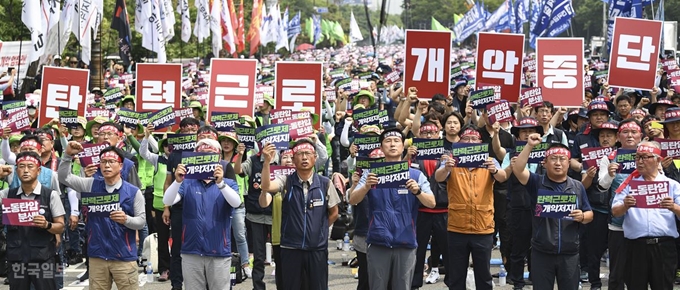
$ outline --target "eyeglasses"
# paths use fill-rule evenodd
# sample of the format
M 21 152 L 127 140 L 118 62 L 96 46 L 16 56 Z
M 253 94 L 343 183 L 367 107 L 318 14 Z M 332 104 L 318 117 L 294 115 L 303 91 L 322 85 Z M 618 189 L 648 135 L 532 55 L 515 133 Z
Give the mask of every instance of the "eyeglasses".
M 652 159 L 657 157 L 653 155 L 651 155 L 641 156 L 637 155 L 634 157 L 636 161 L 646 161 Z
M 77 62 L 71 61 L 70 64 L 76 64 L 79 62 L 75 61 Z
M 121 163 L 117 160 L 107 159 L 104 159 L 100 160 L 100 165 L 111 165 L 119 163 Z

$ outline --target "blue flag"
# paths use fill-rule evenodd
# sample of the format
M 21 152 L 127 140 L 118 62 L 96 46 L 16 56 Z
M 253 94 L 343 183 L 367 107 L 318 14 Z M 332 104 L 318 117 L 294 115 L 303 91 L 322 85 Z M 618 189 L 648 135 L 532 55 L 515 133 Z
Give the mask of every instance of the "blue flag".
M 488 19 L 485 21 L 485 25 L 484 30 L 494 30 L 498 31 L 497 27 L 498 27 L 501 22 L 501 18 L 502 18 L 507 14 L 508 8 L 508 0 L 506 0 L 506 1 L 502 3 L 494 13 L 490 15 Z
M 515 33 L 522 34 L 524 33 L 523 26 L 524 23 L 528 22 L 528 18 L 530 17 L 529 12 L 530 0 L 516 0 L 515 5 L 515 27 L 516 25 Z
M 313 15 L 313 20 L 314 34 L 313 45 L 316 45 L 321 39 L 322 34 L 321 25 L 321 16 L 319 15 Z
M 536 36 L 533 32 L 538 22 L 542 9 L 542 4 L 540 0 L 531 0 L 531 18 L 529 30 L 530 38 L 530 45 L 535 48 L 535 42 Z
M 662 22 L 665 21 L 665 15 L 664 4 L 664 0 L 660 0 L 654 20 L 657 20 Z M 660 45 L 662 52 L 664 48 L 664 34 L 666 34 L 662 32 L 661 34 L 661 38 Z
M 609 13 L 608 11 L 609 16 L 607 22 L 607 53 L 604 55 L 609 55 L 611 47 L 611 42 L 613 34 L 614 21 L 616 17 L 631 17 L 632 13 L 632 2 L 624 0 L 610 0 Z
M 456 42 L 461 42 L 471 35 L 482 30 L 484 26 L 484 16 L 485 14 L 482 6 L 475 5 L 474 7 L 467 12 L 464 16 L 455 26 L 453 30 L 456 37 Z
M 287 34 L 288 38 L 292 38 L 295 35 L 300 33 L 301 31 L 301 15 L 299 11 L 289 22 L 288 25 L 288 29 Z
M 554 37 L 560 34 L 569 28 L 571 18 L 573 17 L 574 13 L 570 0 L 557 0 L 555 1 L 548 1 L 543 4 L 540 14 L 534 28 L 531 32 L 533 34 L 537 37 Z M 535 48 L 535 37 L 531 43 L 530 42 L 531 47 Z

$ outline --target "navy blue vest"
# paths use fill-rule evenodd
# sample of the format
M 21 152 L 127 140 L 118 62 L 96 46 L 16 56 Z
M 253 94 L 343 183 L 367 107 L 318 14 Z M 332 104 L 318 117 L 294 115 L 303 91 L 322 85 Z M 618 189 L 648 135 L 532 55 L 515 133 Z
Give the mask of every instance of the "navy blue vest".
M 7 261 L 27 263 L 32 262 L 43 262 L 53 257 L 56 253 L 56 240 L 55 235 L 48 232 L 47 230 L 35 227 L 29 227 L 7 226 Z M 34 198 L 40 202 L 40 209 L 45 210 L 43 215 L 48 222 L 53 222 L 50 204 L 52 189 L 42 185 L 40 195 Z M 9 190 L 7 197 L 15 199 L 22 199 L 18 194 L 18 188 L 14 188 Z
M 314 251 L 327 249 L 328 237 L 328 200 L 326 196 L 330 181 L 328 178 L 315 173 L 311 184 L 308 190 L 307 199 L 304 198 L 303 186 L 297 173 L 293 173 L 288 176 L 284 187 L 282 204 L 281 237 L 280 245 L 283 247 Z
M 251 170 L 248 181 L 249 185 L 248 189 L 247 196 L 244 196 L 246 209 L 246 212 L 252 214 L 257 214 L 272 215 L 272 204 L 265 208 L 260 207 L 259 202 L 259 197 L 261 193 L 261 182 L 262 162 L 259 155 L 254 155 L 250 157 L 251 163 Z

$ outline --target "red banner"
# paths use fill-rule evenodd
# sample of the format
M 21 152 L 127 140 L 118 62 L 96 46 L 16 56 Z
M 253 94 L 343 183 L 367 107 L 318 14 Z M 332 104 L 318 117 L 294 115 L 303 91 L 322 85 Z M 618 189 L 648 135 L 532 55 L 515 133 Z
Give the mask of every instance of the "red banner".
M 450 66 L 451 38 L 452 34 L 450 32 L 415 30 L 406 30 L 405 41 L 406 50 L 405 54 L 404 73 L 403 77 L 404 81 L 404 88 L 417 87 L 419 98 L 423 100 L 430 100 L 436 94 L 449 95 L 450 87 Z
M 659 61 L 660 41 L 662 29 L 662 22 L 652 20 L 628 18 L 617 17 L 614 24 L 608 81 L 609 85 L 613 87 L 621 87 L 645 90 L 649 90 L 654 87 L 657 67 Z
M 660 208 L 662 199 L 670 196 L 669 183 L 668 181 L 653 181 L 635 180 L 631 180 L 629 184 L 630 188 L 628 194 L 634 197 L 636 201 L 635 207 L 640 208 Z
M 479 33 L 477 47 L 476 78 L 476 83 L 484 83 L 497 85 L 501 85 L 501 95 L 502 99 L 512 102 L 517 102 L 519 97 L 522 80 L 521 78 L 523 49 L 524 47 L 524 35 L 514 34 L 484 33 Z
M 300 111 L 304 108 L 317 115 L 321 116 L 321 105 L 323 86 L 322 78 L 323 70 L 323 64 L 320 62 L 289 62 L 283 61 L 276 63 L 275 72 L 276 81 L 275 90 L 275 103 L 278 109 L 289 109 L 293 111 Z M 314 125 L 314 128 L 319 129 L 321 120 Z
M 100 155 L 101 151 L 109 146 L 108 144 L 83 144 L 83 150 L 77 156 L 79 159 L 81 166 L 84 168 L 91 164 L 98 165 L 100 164 Z
M 176 64 L 138 63 L 136 68 L 137 72 L 136 90 L 137 98 L 135 103 L 137 112 L 158 111 L 170 106 L 176 109 L 180 109 L 182 100 L 180 96 L 181 92 L 182 64 Z
M 40 211 L 42 210 L 44 215 L 44 209 L 40 208 L 40 204 L 39 200 L 24 200 L 20 199 L 4 198 L 2 201 L 2 221 L 4 225 L 19 226 L 35 226 L 33 222 L 33 217 L 41 214 Z
M 59 118 L 59 106 L 78 111 L 78 116 L 84 116 L 86 105 L 86 96 L 88 92 L 89 78 L 89 70 L 45 66 L 43 69 L 42 86 L 42 102 L 39 107 L 39 125 L 40 127 L 50 122 L 52 119 Z
M 206 120 L 210 120 L 210 116 L 211 112 L 232 112 L 239 113 L 240 116 L 246 115 L 253 116 L 255 105 L 255 89 L 257 60 L 251 59 L 219 59 L 213 58 L 211 61 L 211 66 L 210 83 L 208 103 L 208 114 Z
M 582 156 L 582 160 L 587 166 L 583 168 L 598 167 L 599 169 L 599 161 L 602 157 L 607 156 L 613 151 L 613 147 L 589 147 L 581 149 Z
M 542 88 L 542 96 L 544 101 L 549 101 L 556 106 L 580 107 L 583 103 L 584 93 L 583 72 L 584 61 L 583 56 L 583 38 L 538 38 L 536 48 L 537 60 L 536 64 L 537 68 L 537 86 Z
M 9 114 L 6 119 L 2 121 L 2 127 L 9 127 L 12 133 L 19 132 L 23 131 L 31 127 L 31 123 L 29 117 L 28 110 L 25 106 Z

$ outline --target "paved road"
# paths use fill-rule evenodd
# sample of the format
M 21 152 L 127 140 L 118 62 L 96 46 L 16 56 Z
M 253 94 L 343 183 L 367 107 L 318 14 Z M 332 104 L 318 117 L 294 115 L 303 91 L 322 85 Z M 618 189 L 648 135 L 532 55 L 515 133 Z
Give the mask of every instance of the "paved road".
M 329 257 L 332 261 L 336 261 L 338 264 L 329 266 L 329 290 L 352 290 L 356 289 L 356 281 L 353 277 L 350 267 L 341 266 L 342 252 L 333 248 L 329 252 Z M 81 290 L 88 289 L 87 282 L 79 284 L 76 277 L 85 271 L 85 264 L 79 264 L 70 267 L 65 270 L 65 286 L 64 290 Z M 170 282 L 156 282 L 150 283 L 142 282 L 139 289 L 150 290 L 171 290 Z M 267 275 L 265 279 L 268 289 L 276 289 L 274 283 L 274 276 L 270 275 L 274 268 L 267 265 L 266 271 Z M 442 290 L 447 289 L 441 279 L 438 283 L 423 286 L 422 290 Z M 236 290 L 248 290 L 252 289 L 252 283 L 249 279 L 233 288 Z M 498 250 L 494 250 L 492 254 L 492 258 L 499 258 L 500 254 Z M 494 289 L 512 289 L 512 286 L 507 285 L 502 287 L 496 286 Z M 146 276 L 140 271 L 140 281 L 146 281 Z M 498 266 L 492 266 L 492 272 L 498 272 Z M 0 290 L 8 290 L 9 286 L 3 285 Z M 588 284 L 584 284 L 582 289 L 589 289 Z M 601 272 L 606 273 L 607 269 L 603 267 Z M 606 285 L 606 278 L 602 280 Z M 493 279 L 497 286 L 498 281 Z M 198 289 L 186 289 L 189 290 L 200 290 Z M 531 289 L 529 286 L 524 289 Z

